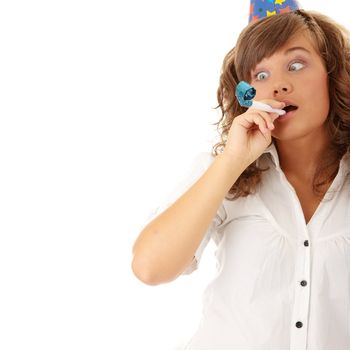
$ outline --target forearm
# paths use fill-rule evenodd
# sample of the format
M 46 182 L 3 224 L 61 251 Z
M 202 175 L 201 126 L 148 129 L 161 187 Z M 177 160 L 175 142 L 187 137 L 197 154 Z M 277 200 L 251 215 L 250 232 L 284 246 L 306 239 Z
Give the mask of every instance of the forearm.
M 243 162 L 224 155 L 218 155 L 205 173 L 180 197 L 167 209 L 153 220 L 143 229 L 135 243 L 133 250 L 133 270 L 136 276 L 148 284 L 158 284 L 174 280 L 189 265 L 193 258 L 194 254 L 205 234 L 225 196 L 233 184 L 244 170 L 246 166 Z

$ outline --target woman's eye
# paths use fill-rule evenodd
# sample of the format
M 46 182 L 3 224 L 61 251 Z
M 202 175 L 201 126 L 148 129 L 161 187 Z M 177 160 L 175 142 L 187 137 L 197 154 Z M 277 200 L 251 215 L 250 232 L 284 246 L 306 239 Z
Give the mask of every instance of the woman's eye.
M 305 64 L 301 62 L 294 62 L 289 65 L 289 70 L 292 71 L 298 71 L 303 68 L 304 68 Z M 255 74 L 255 78 L 257 81 L 261 81 L 266 79 L 269 77 L 269 73 L 265 71 L 258 72 L 260 73 Z
M 295 62 L 290 65 L 290 70 L 295 71 L 299 70 L 304 67 L 304 64 L 300 62 Z
M 257 73 L 255 77 L 256 77 L 257 80 L 263 80 L 267 78 L 268 76 L 267 72 L 260 72 L 258 73 Z

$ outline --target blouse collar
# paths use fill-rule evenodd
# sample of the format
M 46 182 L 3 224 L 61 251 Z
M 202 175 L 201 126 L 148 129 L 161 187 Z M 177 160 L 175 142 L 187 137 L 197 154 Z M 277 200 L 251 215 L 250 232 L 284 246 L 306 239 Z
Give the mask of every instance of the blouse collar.
M 277 149 L 274 142 L 272 141 L 270 145 L 266 148 L 263 154 L 270 154 L 275 167 L 281 170 L 280 165 L 279 157 L 278 154 Z M 349 153 L 345 153 L 341 159 L 340 161 L 339 170 L 344 176 L 346 174 L 345 173 L 349 171 L 350 167 L 350 155 Z

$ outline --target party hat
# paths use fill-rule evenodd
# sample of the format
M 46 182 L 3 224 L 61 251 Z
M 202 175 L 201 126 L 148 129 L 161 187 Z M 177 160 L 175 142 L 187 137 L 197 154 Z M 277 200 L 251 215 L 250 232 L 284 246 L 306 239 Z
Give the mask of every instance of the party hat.
M 290 12 L 299 9 L 299 5 L 298 5 L 297 1 L 293 0 L 251 0 L 250 3 L 249 22 L 253 22 L 259 20 L 263 18 L 282 13 Z

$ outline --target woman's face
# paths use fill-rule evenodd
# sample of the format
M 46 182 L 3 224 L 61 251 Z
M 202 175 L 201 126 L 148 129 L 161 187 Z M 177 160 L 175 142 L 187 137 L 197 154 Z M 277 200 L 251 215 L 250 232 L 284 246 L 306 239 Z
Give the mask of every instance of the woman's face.
M 255 100 L 272 99 L 296 106 L 298 108 L 276 119 L 275 123 L 275 128 L 272 132 L 272 136 L 282 140 L 293 139 L 312 134 L 316 137 L 317 131 L 322 130 L 328 115 L 329 109 L 328 75 L 323 60 L 315 50 L 309 37 L 302 33 L 295 36 L 290 40 L 280 50 L 276 52 L 270 57 L 263 59 L 251 72 L 251 79 L 250 83 L 257 91 Z

